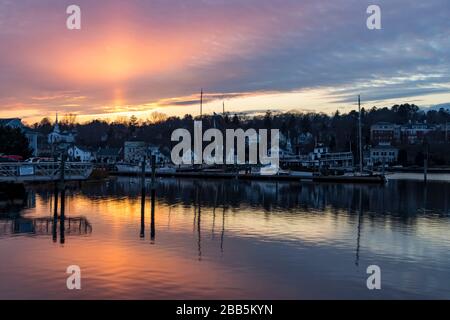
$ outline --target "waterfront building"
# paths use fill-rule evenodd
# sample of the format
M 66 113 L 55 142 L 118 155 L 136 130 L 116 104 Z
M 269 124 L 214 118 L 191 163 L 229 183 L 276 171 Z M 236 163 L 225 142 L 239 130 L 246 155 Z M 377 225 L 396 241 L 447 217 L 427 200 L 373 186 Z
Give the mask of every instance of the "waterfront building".
M 0 127 L 7 127 L 17 129 L 23 129 L 24 127 L 24 126 L 20 118 L 8 118 L 6 119 L 0 119 Z
M 387 143 L 394 144 L 400 142 L 401 134 L 401 126 L 387 122 L 380 122 L 371 126 L 371 141 L 376 144 L 383 143 Z
M 94 160 L 95 159 L 93 153 L 85 148 L 72 145 L 68 150 L 68 154 L 71 160 L 73 161 L 90 162 Z
M 142 161 L 144 157 L 146 157 L 148 152 L 147 148 L 147 144 L 143 141 L 126 141 L 124 144 L 124 161 L 127 163 L 138 163 Z
M 97 152 L 96 159 L 98 163 L 109 164 L 115 164 L 119 162 L 122 156 L 122 148 L 100 148 Z
M 354 164 L 354 157 L 352 152 L 330 152 L 329 148 L 321 144 L 317 144 L 313 151 L 307 155 L 293 156 L 287 156 L 280 160 L 286 165 L 299 165 L 303 167 L 314 169 L 327 168 L 337 169 L 338 168 L 352 168 Z
M 370 149 L 370 153 L 369 160 L 367 164 L 370 166 L 384 164 L 393 164 L 398 161 L 399 149 L 393 146 L 388 143 L 382 143 Z
M 422 143 L 424 139 L 428 134 L 437 130 L 437 127 L 433 125 L 428 125 L 426 121 L 423 123 L 412 123 L 411 120 L 408 124 L 401 127 L 401 132 L 402 142 L 406 144 L 418 144 Z
M 149 158 L 153 156 L 155 156 L 156 160 L 156 163 L 160 164 L 167 163 L 171 160 L 161 152 L 160 148 L 154 145 L 149 145 L 147 149 L 147 154 Z
M 422 123 L 409 121 L 409 123 L 404 125 L 399 125 L 386 122 L 380 122 L 371 126 L 371 142 L 377 145 L 388 143 L 392 145 L 399 144 L 399 143 L 412 145 L 423 143 L 425 137 L 430 134 L 446 128 L 445 125 L 441 126 L 431 125 L 425 121 Z

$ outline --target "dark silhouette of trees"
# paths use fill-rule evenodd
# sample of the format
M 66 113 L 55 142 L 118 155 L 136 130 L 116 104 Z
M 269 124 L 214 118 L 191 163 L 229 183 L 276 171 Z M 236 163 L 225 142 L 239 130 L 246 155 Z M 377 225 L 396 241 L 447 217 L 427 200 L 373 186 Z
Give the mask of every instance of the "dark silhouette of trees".
M 29 143 L 26 137 L 20 129 L 15 129 L 7 127 L 0 127 L 0 141 L 2 142 L 0 145 L 0 153 L 8 155 L 17 155 L 21 156 L 25 159 L 30 157 L 32 154 L 32 150 L 29 149 Z
M 174 144 L 171 140 L 172 131 L 181 128 L 186 129 L 193 133 L 193 120 L 202 120 L 204 131 L 214 127 L 220 130 L 241 128 L 245 130 L 249 128 L 260 129 L 279 129 L 282 135 L 289 140 L 295 152 L 309 152 L 314 146 L 315 142 L 322 142 L 333 151 L 352 151 L 356 154 L 358 142 L 358 111 L 353 110 L 347 113 L 336 112 L 332 115 L 321 113 L 306 113 L 290 112 L 286 113 L 270 112 L 255 115 L 237 114 L 221 114 L 205 115 L 201 118 L 188 115 L 181 117 L 168 117 L 163 114 L 155 114 L 145 121 L 140 121 L 135 117 L 128 118 L 124 117 L 112 122 L 96 120 L 86 123 L 76 125 L 77 135 L 77 143 L 91 148 L 106 147 L 123 147 L 124 142 L 129 139 L 140 140 L 165 148 L 171 148 Z M 380 122 L 387 122 L 399 124 L 405 124 L 418 121 L 422 122 L 426 121 L 430 124 L 441 124 L 450 123 L 450 112 L 444 109 L 425 112 L 415 105 L 411 104 L 401 104 L 389 108 L 362 108 L 362 118 L 363 144 L 371 144 L 370 129 L 373 124 Z M 399 163 L 413 162 L 419 150 L 413 150 L 402 148 L 406 154 L 400 153 Z M 439 152 L 450 154 L 448 146 L 440 145 L 437 149 L 435 157 L 429 159 L 436 159 L 436 163 L 441 162 L 450 162 L 450 156 L 444 155 L 440 157 Z M 34 129 L 43 133 L 49 133 L 52 129 L 49 119 L 43 119 L 40 123 L 34 124 Z M 443 144 L 443 132 L 430 137 L 433 144 L 438 141 Z M 300 140 L 305 138 L 305 136 L 312 137 L 312 141 L 306 142 L 299 148 Z

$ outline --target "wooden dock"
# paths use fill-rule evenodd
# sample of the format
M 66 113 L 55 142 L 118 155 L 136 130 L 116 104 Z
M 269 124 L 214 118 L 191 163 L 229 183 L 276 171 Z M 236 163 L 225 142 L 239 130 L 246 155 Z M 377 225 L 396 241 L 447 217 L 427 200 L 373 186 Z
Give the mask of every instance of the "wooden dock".
M 57 181 L 61 179 L 62 166 L 64 166 L 64 181 L 79 181 L 88 179 L 92 172 L 93 166 L 91 163 L 67 162 L 23 163 L 10 162 L 6 163 L 0 163 L 0 183 L 15 183 L 38 182 L 46 182 Z
M 367 184 L 372 183 L 384 183 L 385 181 L 384 177 L 379 175 L 359 177 L 360 176 L 316 176 L 306 177 L 291 175 L 264 175 L 248 173 L 218 172 L 191 172 L 157 172 L 155 176 L 160 177 L 206 179 L 234 179 L 243 180 L 280 181 L 303 182 L 308 182 L 349 183 L 363 183 Z M 139 173 L 120 173 L 114 172 L 111 174 L 122 176 L 139 176 Z M 147 172 L 146 176 L 150 176 Z

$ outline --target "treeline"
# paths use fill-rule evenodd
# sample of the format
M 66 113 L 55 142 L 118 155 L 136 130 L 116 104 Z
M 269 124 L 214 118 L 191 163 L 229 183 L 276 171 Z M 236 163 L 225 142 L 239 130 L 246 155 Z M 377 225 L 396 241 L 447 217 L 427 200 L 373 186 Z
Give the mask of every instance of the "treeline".
M 32 155 L 32 151 L 29 147 L 28 141 L 26 137 L 20 129 L 11 128 L 7 127 L 0 127 L 0 155 L 4 154 L 5 155 L 17 155 L 22 157 L 25 159 Z
M 252 128 L 257 129 L 279 129 L 281 133 L 291 141 L 292 145 L 298 145 L 302 134 L 310 133 L 313 138 L 309 145 L 302 146 L 307 149 L 317 141 L 323 143 L 335 151 L 341 151 L 356 150 L 358 136 L 358 111 L 352 111 L 344 114 L 337 112 L 331 116 L 324 113 L 274 113 L 268 112 L 264 115 L 251 116 L 239 114 L 211 115 L 203 116 L 203 126 L 204 130 L 214 127 L 220 129 Z M 122 147 L 125 141 L 134 139 L 144 141 L 162 147 L 170 148 L 172 144 L 170 140 L 172 132 L 179 128 L 184 128 L 192 132 L 194 119 L 190 114 L 183 117 L 167 117 L 158 113 L 153 119 L 141 122 L 134 116 L 128 119 L 112 122 L 97 120 L 82 124 L 77 123 L 71 118 L 63 119 L 60 124 L 62 130 L 77 129 L 77 144 L 94 148 L 105 147 Z M 370 110 L 362 109 L 363 140 L 366 145 L 370 144 L 370 128 L 372 124 L 379 122 L 388 122 L 400 124 L 406 124 L 410 122 L 426 122 L 430 124 L 441 124 L 450 123 L 450 111 L 442 109 L 438 111 L 432 110 L 425 112 L 415 105 L 403 104 L 387 108 L 378 108 L 374 107 Z M 34 125 L 34 129 L 43 133 L 49 133 L 52 129 L 52 123 L 46 118 Z M 295 150 L 301 152 L 306 150 Z

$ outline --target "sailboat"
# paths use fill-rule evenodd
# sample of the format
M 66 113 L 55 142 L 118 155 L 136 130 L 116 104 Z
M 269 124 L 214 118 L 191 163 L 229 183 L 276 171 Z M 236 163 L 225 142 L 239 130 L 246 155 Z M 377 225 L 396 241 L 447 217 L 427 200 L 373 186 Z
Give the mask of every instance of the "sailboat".
M 358 143 L 359 147 L 359 172 L 348 173 L 341 176 L 337 176 L 333 175 L 329 176 L 318 176 L 313 178 L 313 181 L 322 182 L 338 182 L 361 183 L 384 183 L 387 181 L 384 174 L 374 174 L 371 172 L 364 172 L 363 163 L 362 135 L 362 128 L 361 105 L 361 99 L 359 94 L 358 97 L 358 108 L 359 114 L 358 123 L 359 139 Z

